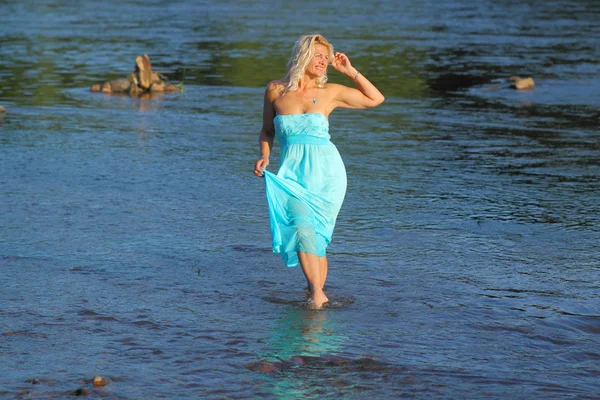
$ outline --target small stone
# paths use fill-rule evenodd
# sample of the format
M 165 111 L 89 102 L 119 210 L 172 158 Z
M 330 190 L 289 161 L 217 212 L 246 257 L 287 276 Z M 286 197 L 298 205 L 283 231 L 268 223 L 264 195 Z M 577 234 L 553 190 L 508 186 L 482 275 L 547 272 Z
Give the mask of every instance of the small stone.
M 106 94 L 112 93 L 112 89 L 110 83 L 111 82 L 105 82 L 102 86 L 101 91 L 104 93 L 108 93 Z
M 126 79 L 117 79 L 110 82 L 110 85 L 113 92 L 126 92 L 129 90 L 130 86 L 131 83 Z
M 93 384 L 95 387 L 106 386 L 109 382 L 100 376 L 95 376 L 93 380 Z
M 533 89 L 535 87 L 535 83 L 531 77 L 526 78 L 518 80 L 514 83 L 515 88 L 519 90 Z
M 5 107 L 1 106 L 0 107 L 0 114 L 5 113 L 6 111 Z
M 95 84 L 90 87 L 90 91 L 93 92 L 100 92 L 102 87 L 100 84 Z

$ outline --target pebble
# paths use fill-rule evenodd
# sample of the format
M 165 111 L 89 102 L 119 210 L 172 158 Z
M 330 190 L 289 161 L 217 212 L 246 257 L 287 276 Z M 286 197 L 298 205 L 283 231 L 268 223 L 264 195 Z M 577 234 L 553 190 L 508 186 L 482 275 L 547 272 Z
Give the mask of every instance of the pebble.
M 535 83 L 533 79 L 534 78 L 529 77 L 525 78 L 522 78 L 518 76 L 512 76 L 507 80 L 511 83 L 510 87 L 519 90 L 523 90 L 532 89 L 535 87 Z
M 103 378 L 100 376 L 95 376 L 93 380 L 93 385 L 96 387 L 104 386 L 108 384 L 108 381 Z

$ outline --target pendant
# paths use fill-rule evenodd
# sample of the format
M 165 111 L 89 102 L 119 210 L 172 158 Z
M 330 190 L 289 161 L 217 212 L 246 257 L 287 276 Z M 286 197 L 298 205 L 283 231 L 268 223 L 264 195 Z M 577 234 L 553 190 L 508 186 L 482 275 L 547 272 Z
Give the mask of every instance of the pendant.
M 313 104 L 316 104 L 316 98 L 313 98 Z

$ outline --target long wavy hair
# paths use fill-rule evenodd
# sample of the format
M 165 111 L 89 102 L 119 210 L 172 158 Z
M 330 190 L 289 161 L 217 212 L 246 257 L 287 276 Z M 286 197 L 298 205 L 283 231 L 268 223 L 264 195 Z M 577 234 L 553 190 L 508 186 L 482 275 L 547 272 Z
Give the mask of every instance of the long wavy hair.
M 299 81 L 304 75 L 306 69 L 315 52 L 315 45 L 318 44 L 326 46 L 328 50 L 328 54 L 330 62 L 333 60 L 334 54 L 333 47 L 321 34 L 315 34 L 311 35 L 306 35 L 299 38 L 293 47 L 292 51 L 292 55 L 287 65 L 287 73 L 284 79 L 285 83 L 285 92 L 298 90 Z M 323 87 L 327 81 L 327 71 L 325 70 L 324 76 L 316 78 L 317 87 Z

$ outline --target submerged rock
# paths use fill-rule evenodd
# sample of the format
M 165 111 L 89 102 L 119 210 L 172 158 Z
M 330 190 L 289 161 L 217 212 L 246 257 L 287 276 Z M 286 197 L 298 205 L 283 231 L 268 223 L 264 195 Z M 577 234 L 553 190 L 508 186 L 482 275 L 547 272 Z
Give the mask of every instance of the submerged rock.
M 264 360 L 255 362 L 244 365 L 246 369 L 253 371 L 265 373 L 270 373 L 287 369 L 295 365 L 291 362 L 281 361 L 271 361 Z
M 74 396 L 85 396 L 89 394 L 89 392 L 87 389 L 83 388 L 79 388 L 74 390 L 70 393 Z
M 290 357 L 289 361 L 284 360 L 276 361 L 262 360 L 244 365 L 245 368 L 252 371 L 264 373 L 270 373 L 301 369 L 326 369 L 334 367 L 338 368 L 340 367 L 347 371 L 393 372 L 400 371 L 398 367 L 372 358 L 366 357 L 355 359 L 327 354 L 319 356 L 297 355 Z

